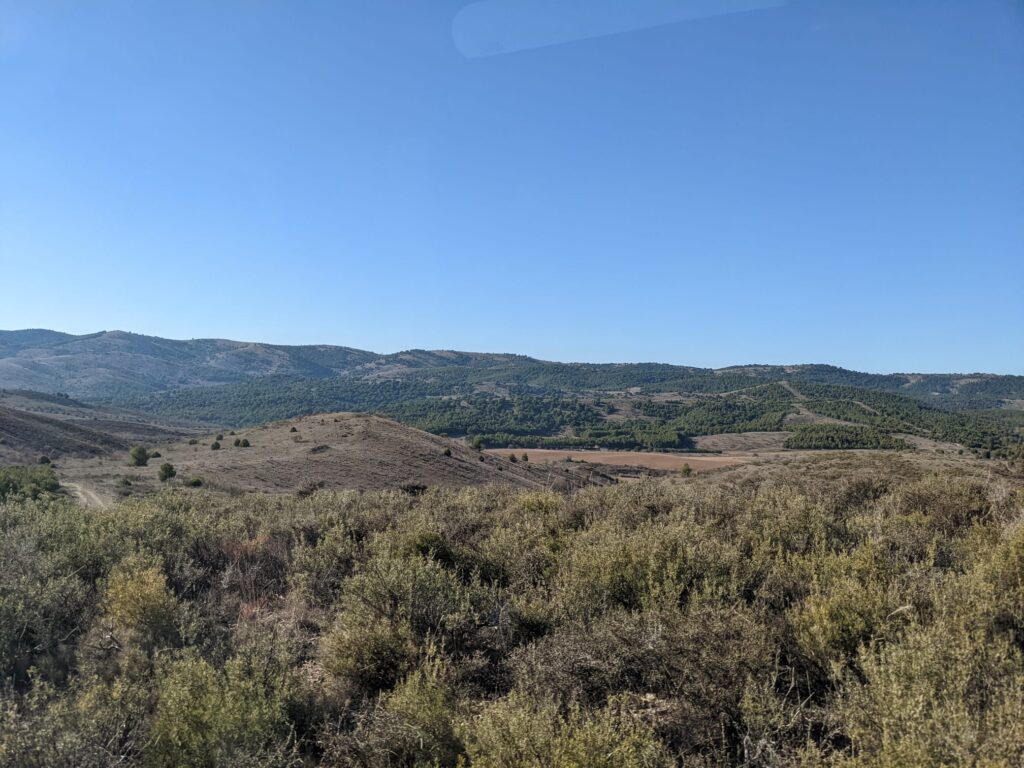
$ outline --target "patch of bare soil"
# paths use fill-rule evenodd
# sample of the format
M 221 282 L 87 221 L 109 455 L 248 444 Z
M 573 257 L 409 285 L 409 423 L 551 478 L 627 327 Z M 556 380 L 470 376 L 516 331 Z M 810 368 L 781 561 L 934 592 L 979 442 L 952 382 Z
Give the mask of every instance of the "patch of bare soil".
M 782 451 L 785 440 L 793 433 L 787 432 L 749 432 L 747 433 L 735 433 L 701 436 L 693 438 L 695 446 L 698 450 L 728 453 L 753 453 L 765 451 Z
M 688 464 L 694 472 L 701 472 L 742 463 L 749 461 L 750 457 L 726 456 L 714 456 L 672 453 L 587 450 L 530 449 L 526 451 L 530 464 L 566 464 L 583 462 L 612 467 L 639 467 L 656 470 L 680 470 Z M 525 451 L 504 449 L 494 449 L 484 452 L 497 457 L 507 457 L 511 454 L 521 455 Z

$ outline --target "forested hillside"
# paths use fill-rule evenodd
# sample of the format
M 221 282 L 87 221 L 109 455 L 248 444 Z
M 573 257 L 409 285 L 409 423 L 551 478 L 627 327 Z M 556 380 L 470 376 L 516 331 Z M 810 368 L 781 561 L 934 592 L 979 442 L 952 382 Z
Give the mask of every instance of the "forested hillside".
M 690 449 L 693 437 L 720 433 L 788 430 L 796 417 L 870 426 L 871 430 L 846 430 L 842 439 L 808 441 L 806 433 L 793 439 L 791 447 L 897 448 L 907 444 L 882 436 L 906 433 L 962 445 L 983 456 L 1014 457 L 1024 455 L 1024 411 L 998 409 L 979 411 L 948 411 L 901 394 L 832 384 L 775 382 L 722 391 L 656 392 L 608 392 L 578 393 L 540 388 L 532 383 L 502 381 L 497 392 L 465 380 L 461 370 L 442 373 L 432 370 L 379 380 L 356 380 L 350 376 L 316 381 L 276 378 L 214 388 L 192 389 L 117 399 L 133 409 L 236 426 L 247 426 L 309 413 L 346 410 L 375 412 L 437 434 L 467 438 L 484 447 L 600 447 L 622 449 Z
M 332 345 L 291 346 L 217 339 L 174 340 L 116 331 L 77 336 L 45 330 L 0 331 L 0 388 L 19 388 L 96 399 L 138 398 L 147 394 L 220 384 L 241 385 L 239 397 L 246 397 L 245 383 L 270 377 L 271 388 L 283 387 L 282 378 L 309 382 L 309 392 L 315 392 L 317 381 L 345 377 L 368 382 L 411 379 L 430 383 L 444 394 L 471 393 L 480 388 L 502 388 L 517 394 L 558 395 L 623 391 L 639 388 L 647 394 L 665 392 L 720 393 L 783 380 L 812 384 L 839 385 L 904 394 L 948 409 L 994 409 L 1024 398 L 1024 376 L 997 376 L 989 374 L 868 374 L 827 365 L 750 365 L 716 369 L 654 363 L 592 364 L 542 361 L 522 355 L 418 350 L 387 354 Z
M 119 332 L 74 336 L 47 331 L 0 332 L 0 387 L 26 386 L 46 392 L 81 394 L 98 404 L 237 428 L 319 412 L 354 411 L 378 413 L 438 434 L 466 438 L 484 447 L 554 447 L 689 450 L 695 437 L 721 433 L 786 431 L 808 425 L 786 443 L 793 447 L 906 448 L 902 433 L 961 445 L 981 456 L 1012 457 L 1020 455 L 1024 422 L 1024 377 L 981 374 L 868 374 L 825 365 L 750 365 L 717 370 L 664 364 L 592 364 L 547 362 L 519 355 L 415 350 L 386 355 L 344 347 L 274 345 L 216 340 L 176 341 Z M 830 422 L 846 429 L 824 429 Z
M 306 498 L 173 492 L 104 509 L 86 509 L 49 495 L 45 469 L 10 477 L 0 519 L 0 677 L 0 767 L 212 766 L 464 766 L 468 768 L 632 768 L 636 766 L 832 766 L 1019 765 L 1024 763 L 1024 527 L 1020 481 L 964 467 L 936 474 L 905 457 L 846 456 L 753 467 L 670 483 L 651 481 L 566 495 L 493 488 L 423 493 L 318 493 Z

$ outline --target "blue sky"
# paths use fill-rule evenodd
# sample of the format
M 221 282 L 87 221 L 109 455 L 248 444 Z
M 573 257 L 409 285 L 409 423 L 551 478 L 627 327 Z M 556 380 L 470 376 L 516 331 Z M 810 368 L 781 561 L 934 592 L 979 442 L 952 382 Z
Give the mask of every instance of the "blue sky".
M 291 343 L 336 343 L 387 352 L 413 347 L 511 351 L 560 360 L 670 362 L 709 366 L 757 362 L 827 362 L 870 371 L 1024 371 L 1024 5 L 1014 0 L 579 0 L 392 1 L 184 0 L 177 2 L 0 0 L 0 328 L 47 327 L 79 333 L 115 328 L 178 338 L 209 336 Z

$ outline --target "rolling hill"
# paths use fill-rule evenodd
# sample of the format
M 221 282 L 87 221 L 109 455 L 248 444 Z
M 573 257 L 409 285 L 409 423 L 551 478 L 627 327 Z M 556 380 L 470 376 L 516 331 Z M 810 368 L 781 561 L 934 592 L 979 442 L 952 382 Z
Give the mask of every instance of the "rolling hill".
M 34 463 L 44 456 L 53 459 L 68 457 L 93 457 L 127 449 L 133 443 L 170 441 L 197 431 L 195 426 L 113 408 L 86 404 L 66 397 L 19 390 L 0 392 L 0 465 Z
M 115 331 L 76 336 L 44 330 L 0 331 L 0 388 L 25 389 L 87 398 L 134 392 L 147 392 L 230 383 L 267 375 L 289 375 L 307 378 L 324 378 L 377 358 L 373 353 L 333 346 L 303 346 L 293 347 L 210 339 L 179 341 Z
M 555 466 L 535 465 L 479 452 L 455 441 L 432 435 L 384 418 L 364 414 L 332 413 L 273 423 L 232 433 L 208 434 L 184 440 L 148 444 L 161 455 L 144 467 L 128 467 L 126 452 L 99 458 L 65 460 L 58 470 L 62 480 L 77 488 L 84 488 L 104 499 L 150 492 L 159 487 L 158 470 L 161 463 L 172 463 L 179 477 L 173 482 L 229 492 L 308 493 L 318 489 L 401 490 L 417 493 L 428 487 L 461 487 L 492 484 L 509 485 L 526 489 L 567 489 L 612 483 L 612 479 L 594 468 L 577 463 Z
M 750 365 L 713 369 L 652 363 L 594 364 L 548 362 L 520 355 L 414 350 L 387 355 L 338 346 L 286 346 L 218 340 L 176 341 L 115 331 L 76 337 L 45 330 L 0 332 L 0 387 L 31 387 L 46 392 L 64 392 L 108 407 L 237 428 L 316 413 L 340 411 L 372 412 L 436 434 L 469 439 L 485 447 L 530 447 L 693 450 L 696 437 L 751 432 L 793 433 L 783 438 L 789 448 L 905 448 L 918 438 L 965 446 L 980 456 L 1014 457 L 1024 453 L 1024 377 L 983 374 L 869 374 L 826 365 Z
M 537 394 L 627 391 L 638 387 L 645 392 L 725 392 L 782 380 L 815 384 L 840 385 L 898 393 L 954 409 L 995 408 L 1024 402 L 1024 376 L 1002 376 L 980 373 L 956 374 L 868 374 L 828 365 L 750 365 L 713 369 L 654 363 L 598 364 L 549 362 L 514 354 L 411 350 L 387 355 L 348 347 L 325 345 L 289 346 L 214 339 L 173 340 L 118 331 L 108 331 L 78 336 L 42 329 L 0 331 L 0 388 L 67 394 L 84 399 L 114 399 L 160 392 L 269 379 L 281 382 L 343 378 L 368 383 L 403 381 L 427 390 L 463 389 L 521 394 Z

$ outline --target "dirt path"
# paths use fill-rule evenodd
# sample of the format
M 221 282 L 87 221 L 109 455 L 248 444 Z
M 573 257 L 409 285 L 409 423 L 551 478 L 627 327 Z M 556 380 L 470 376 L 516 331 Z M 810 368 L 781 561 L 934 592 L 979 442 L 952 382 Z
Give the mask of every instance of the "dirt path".
M 780 385 L 785 389 L 791 393 L 797 401 L 804 401 L 807 399 L 806 396 L 801 393 L 788 381 L 779 381 Z
M 69 482 L 63 482 L 62 485 L 69 490 L 84 506 L 105 509 L 110 505 L 92 490 L 84 487 L 77 483 Z

